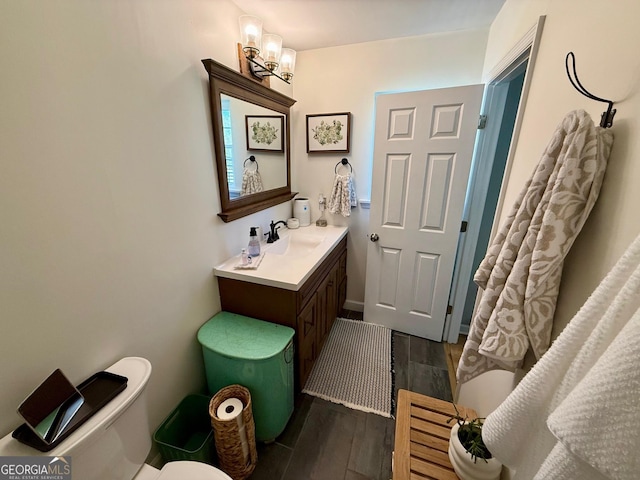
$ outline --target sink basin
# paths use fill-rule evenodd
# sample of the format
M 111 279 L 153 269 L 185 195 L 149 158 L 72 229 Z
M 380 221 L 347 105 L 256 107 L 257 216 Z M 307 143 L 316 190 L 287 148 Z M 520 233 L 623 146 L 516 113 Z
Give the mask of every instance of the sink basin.
M 325 238 L 324 236 L 294 232 L 290 232 L 288 235 L 284 236 L 269 246 L 266 251 L 272 254 L 281 256 L 294 257 L 303 256 L 310 253 L 323 242 Z
M 314 273 L 316 269 L 339 243 L 345 240 L 348 230 L 346 226 L 333 226 L 319 227 L 312 225 L 292 230 L 284 228 L 279 232 L 281 238 L 274 243 L 261 245 L 265 255 L 258 268 L 252 269 L 237 269 L 241 260 L 239 255 L 235 255 L 214 268 L 214 274 L 219 277 L 243 281 L 294 291 L 298 291 L 307 279 Z

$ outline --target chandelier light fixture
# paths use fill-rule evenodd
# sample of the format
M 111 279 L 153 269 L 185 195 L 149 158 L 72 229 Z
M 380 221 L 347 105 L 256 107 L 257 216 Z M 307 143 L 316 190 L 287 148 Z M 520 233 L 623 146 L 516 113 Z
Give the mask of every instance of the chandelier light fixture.
M 275 34 L 262 34 L 262 20 L 254 16 L 248 15 L 241 15 L 239 19 L 242 49 L 250 67 L 251 73 L 258 78 L 274 76 L 289 84 L 292 79 L 295 67 L 296 53 L 292 48 L 282 48 L 282 37 Z

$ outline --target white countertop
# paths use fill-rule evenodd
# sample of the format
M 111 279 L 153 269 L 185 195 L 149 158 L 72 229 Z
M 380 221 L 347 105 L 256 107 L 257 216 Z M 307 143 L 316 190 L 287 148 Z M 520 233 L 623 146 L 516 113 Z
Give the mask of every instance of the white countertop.
M 216 276 L 244 281 L 296 291 L 300 288 L 338 243 L 346 236 L 348 231 L 348 227 L 336 226 L 318 227 L 314 225 L 294 229 L 282 228 L 278 230 L 280 239 L 272 244 L 261 243 L 261 253 L 264 252 L 264 257 L 256 270 L 240 269 L 234 269 L 240 262 L 240 255 L 236 255 L 213 269 Z M 303 250 L 295 251 L 295 247 L 285 251 L 284 247 L 291 239 L 302 241 L 312 240 L 320 243 L 312 248 L 307 247 Z

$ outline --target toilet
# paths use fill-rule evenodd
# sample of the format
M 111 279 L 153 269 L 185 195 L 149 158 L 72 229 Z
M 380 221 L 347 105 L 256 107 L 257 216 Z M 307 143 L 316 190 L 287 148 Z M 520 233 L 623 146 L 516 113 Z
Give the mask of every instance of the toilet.
M 224 472 L 210 465 L 198 462 L 186 461 L 169 462 L 160 470 L 143 463 L 152 447 L 147 415 L 146 386 L 152 370 L 150 362 L 144 358 L 134 357 L 126 357 L 105 370 L 128 378 L 127 387 L 81 426 L 49 452 L 41 452 L 19 442 L 9 434 L 0 440 L 0 456 L 71 456 L 71 467 L 72 479 L 84 480 L 232 480 Z

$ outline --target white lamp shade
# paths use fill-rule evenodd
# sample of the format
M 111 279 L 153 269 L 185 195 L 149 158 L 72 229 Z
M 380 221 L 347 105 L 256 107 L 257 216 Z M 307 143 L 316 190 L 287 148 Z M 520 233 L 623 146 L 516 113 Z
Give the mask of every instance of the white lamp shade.
M 258 17 L 247 15 L 243 15 L 239 17 L 239 22 L 241 37 L 241 42 L 244 48 L 249 48 L 256 49 L 258 52 L 261 51 L 262 31 L 262 22 Z
M 296 51 L 292 49 L 288 48 L 283 48 L 281 52 L 280 71 L 283 73 L 293 74 L 294 73 L 296 58 Z
M 282 48 L 282 39 L 279 35 L 271 34 L 265 34 L 263 40 L 263 46 L 264 46 L 262 58 L 267 62 L 278 64 L 280 61 L 281 52 Z

